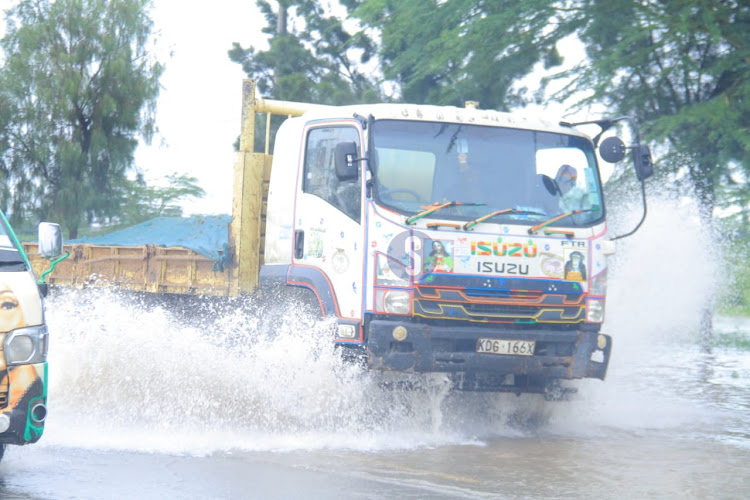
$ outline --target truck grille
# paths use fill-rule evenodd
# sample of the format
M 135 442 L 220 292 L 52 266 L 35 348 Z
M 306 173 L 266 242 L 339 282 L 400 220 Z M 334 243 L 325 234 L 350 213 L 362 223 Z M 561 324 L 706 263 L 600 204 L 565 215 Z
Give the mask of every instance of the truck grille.
M 430 280 L 424 280 L 415 287 L 414 304 L 414 316 L 435 319 L 450 319 L 479 322 L 528 323 L 577 323 L 585 320 L 585 294 L 578 283 L 555 280 L 532 280 L 473 277 L 461 276 L 461 286 L 450 286 L 457 277 L 449 276 L 440 276 Z

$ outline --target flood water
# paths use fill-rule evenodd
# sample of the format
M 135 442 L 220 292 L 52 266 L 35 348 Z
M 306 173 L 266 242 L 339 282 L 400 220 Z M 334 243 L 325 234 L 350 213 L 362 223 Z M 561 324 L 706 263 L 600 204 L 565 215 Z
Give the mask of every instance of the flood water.
M 49 412 L 44 436 L 36 445 L 8 448 L 0 467 L 0 498 L 67 499 L 106 498 L 631 498 L 748 498 L 750 486 L 750 320 L 716 316 L 714 337 L 707 341 L 699 336 L 700 309 L 722 281 L 722 265 L 709 257 L 714 247 L 658 209 L 638 235 L 620 243 L 610 276 L 606 331 L 614 336 L 613 358 L 607 380 L 575 382 L 578 391 L 569 401 L 547 402 L 535 395 L 453 393 L 441 377 L 424 377 L 421 390 L 384 389 L 379 376 L 342 361 L 324 336 L 325 325 L 311 324 L 289 304 L 270 309 L 248 301 L 223 308 L 211 302 L 186 317 L 154 302 L 101 289 L 57 292 L 47 302 L 51 334 Z

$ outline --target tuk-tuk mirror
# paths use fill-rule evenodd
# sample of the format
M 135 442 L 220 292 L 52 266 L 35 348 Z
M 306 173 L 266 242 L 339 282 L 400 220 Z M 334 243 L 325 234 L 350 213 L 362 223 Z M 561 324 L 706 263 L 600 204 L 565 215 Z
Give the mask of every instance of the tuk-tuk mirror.
M 62 233 L 59 224 L 46 222 L 41 222 L 38 227 L 38 254 L 46 258 L 52 259 L 61 255 L 63 246 L 62 239 Z

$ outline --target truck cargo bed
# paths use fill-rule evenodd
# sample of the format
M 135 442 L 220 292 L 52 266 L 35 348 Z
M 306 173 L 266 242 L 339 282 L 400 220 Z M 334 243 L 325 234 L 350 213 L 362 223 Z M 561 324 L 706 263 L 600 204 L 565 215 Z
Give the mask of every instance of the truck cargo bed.
M 70 251 L 70 257 L 57 264 L 54 271 L 48 275 L 46 281 L 51 284 L 73 286 L 80 288 L 91 286 L 111 286 L 128 290 L 155 293 L 198 294 L 226 296 L 231 294 L 231 271 L 228 262 L 228 232 L 229 216 L 173 218 L 162 217 L 116 232 L 101 236 L 74 240 L 64 246 L 64 251 Z M 38 277 L 49 267 L 49 261 L 39 256 L 37 242 L 24 242 L 24 248 Z

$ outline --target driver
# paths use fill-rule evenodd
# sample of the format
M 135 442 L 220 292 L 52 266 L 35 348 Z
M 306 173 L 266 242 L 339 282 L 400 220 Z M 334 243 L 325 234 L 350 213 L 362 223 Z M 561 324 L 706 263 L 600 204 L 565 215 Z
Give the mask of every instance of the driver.
M 480 171 L 476 166 L 469 162 L 468 153 L 468 146 L 465 139 L 456 139 L 456 160 L 457 166 L 453 178 L 447 181 L 440 199 L 444 202 L 454 201 L 467 203 L 472 202 L 482 203 L 488 201 L 483 199 L 485 196 L 483 192 Z
M 570 165 L 564 164 L 558 170 L 555 179 L 561 198 L 559 202 L 559 207 L 562 213 L 566 213 L 574 210 L 591 209 L 591 203 L 587 192 L 577 185 L 577 170 Z

